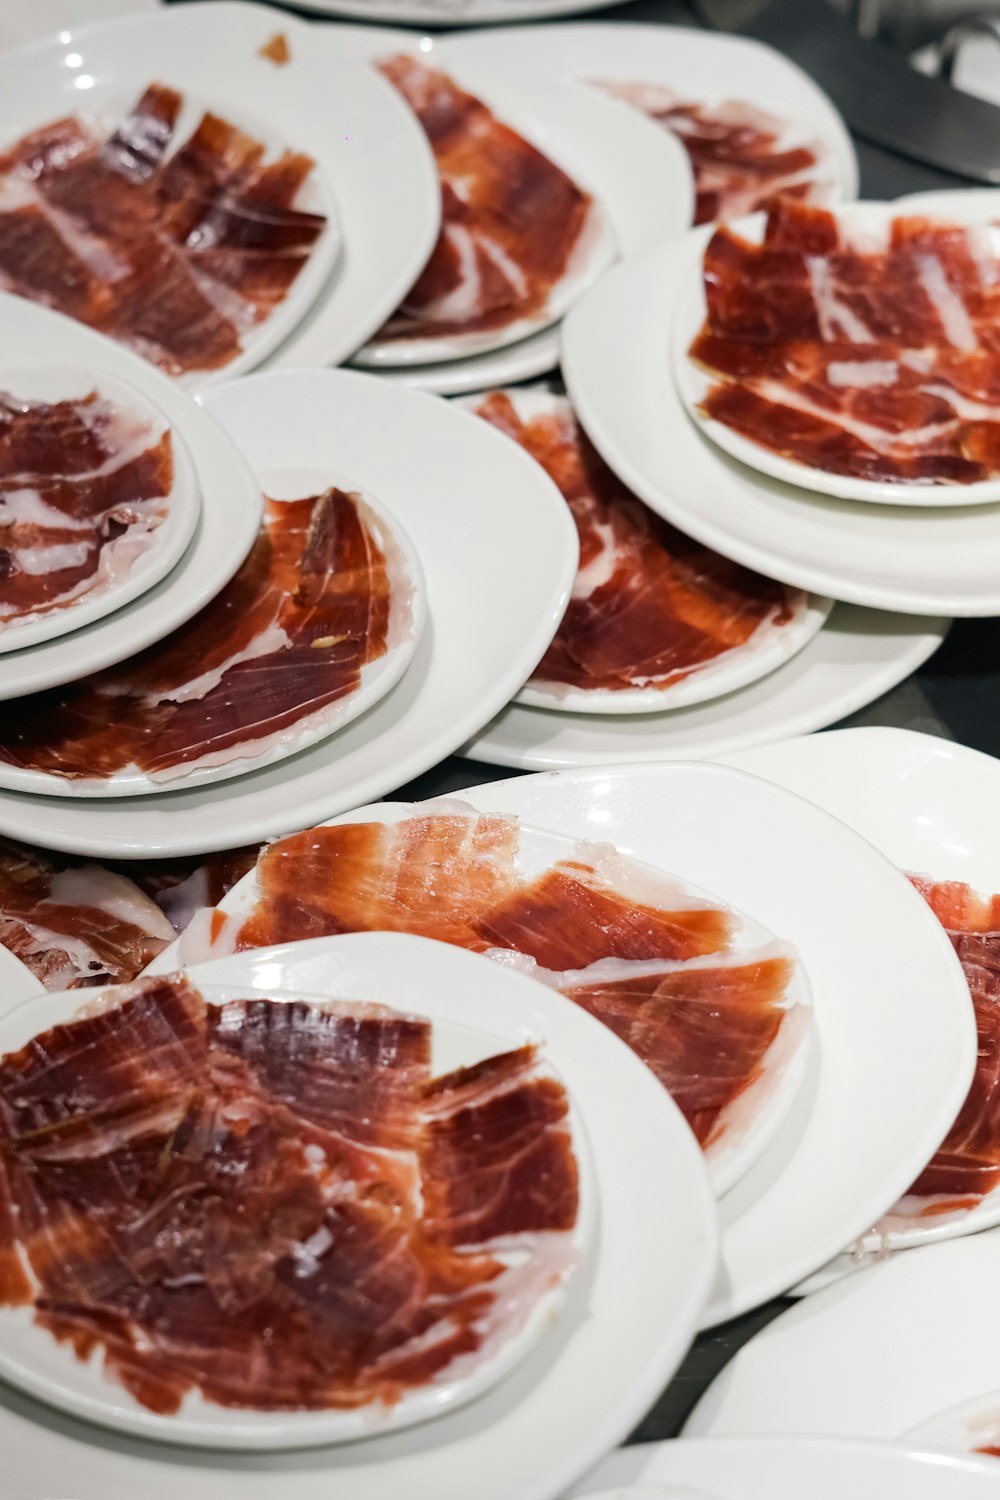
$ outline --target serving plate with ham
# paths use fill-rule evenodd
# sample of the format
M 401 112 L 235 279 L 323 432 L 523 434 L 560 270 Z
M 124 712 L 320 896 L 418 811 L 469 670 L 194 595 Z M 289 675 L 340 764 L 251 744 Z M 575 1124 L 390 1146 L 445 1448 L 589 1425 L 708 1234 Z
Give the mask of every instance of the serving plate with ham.
M 993 348 L 994 283 L 1000 276 L 1000 233 L 983 214 L 978 222 L 950 220 L 891 205 L 867 203 L 830 210 L 781 201 L 763 215 L 717 228 L 680 287 L 672 335 L 673 371 L 689 413 L 719 446 L 744 463 L 778 479 L 840 498 L 904 505 L 968 505 L 1000 499 L 1000 410 L 994 406 L 1000 370 Z
M 578 530 L 581 561 L 570 603 L 554 640 L 515 702 L 529 706 L 593 714 L 654 713 L 719 697 L 770 673 L 801 650 L 824 624 L 833 605 L 758 576 L 694 543 L 656 516 L 621 483 L 594 450 L 566 398 L 542 387 L 469 397 L 463 404 L 521 444 L 546 470 L 564 495 Z
M 340 1074 L 335 1120 L 321 1121 L 317 1113 L 330 1088 L 309 1064 L 330 1023 L 306 1006 L 268 1005 L 275 992 L 319 996 L 349 1012 L 363 993 L 376 1028 L 385 1026 L 384 1008 L 431 1022 L 431 1071 L 535 1048 L 543 1098 L 555 1103 L 565 1089 L 570 1109 L 560 1122 L 534 1112 L 534 1158 L 547 1150 L 566 1167 L 566 1124 L 579 1173 L 576 1227 L 537 1229 L 486 1241 L 492 1258 L 529 1251 L 543 1285 L 521 1280 L 522 1303 L 506 1307 L 504 1318 L 544 1307 L 547 1281 L 553 1299 L 530 1348 L 511 1338 L 511 1366 L 495 1385 L 464 1406 L 455 1399 L 419 1430 L 393 1433 L 392 1409 L 370 1402 L 363 1441 L 313 1446 L 307 1453 L 234 1451 L 177 1454 L 161 1443 L 120 1436 L 64 1414 L 55 1433 L 36 1417 L 44 1409 L 22 1393 L 0 1397 L 0 1422 L 15 1483 L 24 1483 L 45 1444 L 47 1478 L 87 1500 L 141 1482 L 146 1493 L 161 1500 L 175 1487 L 179 1464 L 204 1500 L 217 1500 L 235 1485 L 257 1500 L 311 1500 L 340 1487 L 358 1500 L 376 1500 L 406 1484 L 418 1499 L 465 1500 L 471 1489 L 488 1500 L 516 1494 L 554 1496 L 628 1432 L 682 1359 L 710 1280 L 715 1250 L 714 1208 L 699 1151 L 669 1097 L 634 1055 L 590 1017 L 545 988 L 476 955 L 401 934 L 361 934 L 245 953 L 190 971 L 186 979 L 200 990 L 245 1003 L 220 1012 L 215 1030 L 228 1056 L 212 1087 L 233 1087 L 254 1074 L 260 1082 L 238 1116 L 252 1142 L 269 1098 L 284 1091 L 289 1111 L 310 1115 L 304 1144 L 297 1133 L 284 1149 L 293 1155 L 335 1129 L 341 1142 L 336 1162 L 342 1180 L 377 1169 L 383 1190 L 352 1198 L 342 1191 L 328 1212 L 354 1215 L 400 1238 L 408 1227 L 390 1208 L 407 1200 L 405 1167 L 406 1071 L 402 1047 L 354 1051 L 353 1085 Z M 286 1280 L 275 1235 L 300 1233 L 322 1164 L 316 1159 L 304 1192 L 287 1156 L 278 1175 L 274 1155 L 256 1163 L 271 1191 L 280 1182 L 286 1206 L 282 1219 L 256 1220 L 238 1259 L 227 1257 L 212 1282 L 222 1308 L 206 1323 L 250 1330 L 252 1298 L 266 1294 L 268 1279 L 252 1284 L 254 1231 L 278 1253 L 270 1280 L 276 1298 Z M 442 1240 L 461 1198 L 487 1184 L 454 1169 L 471 1143 L 466 1118 L 445 1108 L 456 1080 L 424 1097 L 434 1107 L 435 1168 L 428 1157 L 424 1214 L 432 1244 L 419 1247 L 445 1265 L 452 1250 Z M 187 1394 L 176 1417 L 150 1414 L 93 1360 L 86 1366 L 42 1329 L 30 1328 L 63 1380 L 89 1377 L 88 1398 L 119 1405 L 118 1426 L 131 1417 L 164 1427 L 204 1414 Z M 365 1246 L 342 1236 L 331 1246 L 316 1238 L 297 1262 L 291 1295 L 307 1299 L 316 1262 L 329 1276 L 351 1251 L 364 1260 Z M 256 1411 L 251 1420 L 270 1437 L 278 1430 L 362 1418 L 358 1412 Z M 167 1077 L 171 1060 L 191 1042 L 190 1033 L 174 1030 L 159 1053 L 144 1052 L 141 1086 Z M 232 1380 L 253 1384 L 256 1368 L 217 1339 L 209 1361 Z M 380 1339 L 390 1345 L 401 1323 L 397 1286 L 383 1290 L 377 1311 Z M 257 1035 L 256 1062 L 238 1060 L 246 1017 L 271 1011 L 270 1039 Z M 567 1209 L 557 1194 L 518 1196 L 513 1172 L 507 1190 L 521 1215 Z M 251 1428 L 250 1411 L 214 1406 L 211 1414 L 220 1432 Z M 477 1068 L 478 1123 L 485 1125 L 495 1076 Z M 366 1303 L 325 1301 L 325 1318 L 371 1316 Z M 563 1248 L 578 1256 L 574 1274 L 552 1290 L 552 1276 Z M 462 1252 L 465 1283 L 484 1267 L 486 1249 Z M 375 1123 L 397 1132 L 393 1149 L 371 1150 Z M 481 1199 L 462 1232 L 491 1234 Z M 369 1243 L 366 1263 L 372 1288 L 388 1265 Z M 291 1373 L 296 1345 L 276 1343 L 270 1357 Z M 306 1018 L 312 1020 L 313 1044 L 288 1053 Z M 225 1296 L 225 1281 L 242 1270 L 240 1308 Z M 402 1087 L 367 1087 L 376 1066 Z M 213 1296 L 189 1282 L 174 1294 L 188 1300 Z M 414 1041 L 413 1023 L 393 1021 L 397 1041 Z M 50 1021 L 17 1012 L 26 1035 Z M 327 1348 L 345 1371 L 346 1339 Z M 288 1068 L 311 1081 L 292 1095 Z M 423 1339 L 416 1352 L 442 1354 L 447 1347 Z M 354 1108 L 359 1084 L 367 1090 L 364 1108 Z M 194 1225 L 198 1199 L 187 1203 L 188 1224 Z M 398 1316 L 382 1315 L 396 1292 Z M 642 1234 L 636 1234 L 636 1203 L 642 1204 Z M 651 1161 L 647 1143 L 653 1137 L 661 1146 Z M 205 1329 L 197 1324 L 188 1336 L 204 1341 Z M 393 1270 L 413 1264 L 396 1256 Z
M 218 597 L 186 625 L 142 655 L 70 687 L 22 699 L 8 731 L 0 733 L 0 786 L 61 796 L 116 797 L 201 786 L 270 765 L 324 739 L 368 709 L 395 686 L 412 659 L 424 620 L 424 589 L 419 560 L 401 528 L 349 482 L 326 470 L 293 469 L 260 475 L 268 499 L 261 533 L 246 562 Z
M 201 499 L 197 475 L 182 438 L 145 398 L 113 377 L 90 371 L 38 367 L 0 370 L 0 549 L 4 558 L 0 583 L 0 654 L 55 638 L 119 608 L 166 577 L 187 549 L 199 520 Z

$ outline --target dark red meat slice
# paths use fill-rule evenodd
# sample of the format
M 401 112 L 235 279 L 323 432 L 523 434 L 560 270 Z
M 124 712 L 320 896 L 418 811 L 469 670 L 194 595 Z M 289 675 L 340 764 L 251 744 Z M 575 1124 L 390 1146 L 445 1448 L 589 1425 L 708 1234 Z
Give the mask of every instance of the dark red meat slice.
M 528 1311 L 504 1304 L 512 1273 L 493 1239 L 543 1257 L 540 1233 L 573 1228 L 577 1210 L 576 1169 L 561 1086 L 540 1071 L 531 1047 L 437 1080 L 429 1078 L 430 1026 L 379 1007 L 347 1004 L 326 1008 L 256 999 L 212 1006 L 182 977 L 141 981 L 123 993 L 119 1007 L 55 1028 L 0 1063 L 0 1295 L 7 1305 L 34 1303 L 36 1321 L 85 1357 L 100 1349 L 106 1369 L 151 1410 L 172 1414 L 192 1387 L 220 1405 L 265 1409 L 353 1408 L 377 1399 L 389 1404 L 446 1369 L 457 1354 L 474 1354 Z M 554 1281 L 566 1272 L 566 1257 L 542 1261 Z
M 443 227 L 425 270 L 400 307 L 378 335 L 379 339 L 428 337 L 499 328 L 539 313 L 569 264 L 592 209 L 592 199 L 543 154 L 491 114 L 484 104 L 455 85 L 450 78 L 407 55 L 382 62 L 382 71 L 408 101 L 423 126 L 435 154 L 442 185 Z

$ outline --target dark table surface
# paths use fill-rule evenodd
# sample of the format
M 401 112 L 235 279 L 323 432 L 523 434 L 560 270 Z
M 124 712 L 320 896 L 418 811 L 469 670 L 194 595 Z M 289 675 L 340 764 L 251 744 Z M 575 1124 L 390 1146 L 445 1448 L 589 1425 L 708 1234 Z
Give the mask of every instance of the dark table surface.
M 950 738 L 989 753 L 1000 754 L 1000 621 L 957 621 L 941 649 L 917 673 L 885 696 L 834 727 L 884 725 L 917 730 Z M 698 1337 L 679 1371 L 632 1436 L 631 1442 L 651 1441 L 675 1436 L 703 1391 L 742 1344 L 790 1305 L 789 1299 L 777 1299 L 758 1310 Z M 856 141 L 861 172 L 861 197 L 885 200 L 934 187 L 969 186 L 963 179 L 921 165 L 863 141 Z M 512 771 L 451 757 L 393 795 L 405 800 L 446 794 L 475 784 L 510 776 Z M 698 25 L 690 7 L 677 0 L 634 0 L 630 3 L 587 14 L 580 19 Z M 814 57 L 798 54 L 818 83 L 836 93 L 836 79 L 829 77 L 821 47 Z M 780 49 L 781 36 L 771 38 Z

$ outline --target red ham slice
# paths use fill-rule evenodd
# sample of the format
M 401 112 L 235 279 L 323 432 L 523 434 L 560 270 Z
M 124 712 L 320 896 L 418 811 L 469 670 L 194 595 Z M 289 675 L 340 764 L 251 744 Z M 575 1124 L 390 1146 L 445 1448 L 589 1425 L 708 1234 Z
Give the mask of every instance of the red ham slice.
M 553 411 L 522 420 L 510 395 L 495 391 L 477 407 L 478 414 L 520 443 L 545 469 L 564 494 L 576 524 L 580 547 L 580 564 L 569 605 L 555 637 L 531 679 L 531 685 L 619 691 L 632 688 L 673 686 L 704 667 L 748 645 L 755 647 L 766 634 L 798 618 L 805 606 L 805 596 L 733 563 L 688 538 L 653 513 L 627 489 L 602 460 L 582 430 L 568 401 L 554 398 Z
M 321 1006 L 256 998 L 213 1006 L 183 977 L 143 980 L 116 996 L 117 1005 L 52 1029 L 0 1063 L 0 1293 L 6 1305 L 34 1305 L 36 1322 L 86 1357 L 100 1349 L 106 1370 L 153 1412 L 172 1414 L 192 1389 L 220 1405 L 275 1410 L 355 1408 L 376 1401 L 390 1405 L 515 1329 L 539 1294 L 570 1270 L 579 1189 L 563 1090 L 529 1046 L 435 1080 L 430 1073 L 430 1024 L 381 1007 L 345 1002 Z

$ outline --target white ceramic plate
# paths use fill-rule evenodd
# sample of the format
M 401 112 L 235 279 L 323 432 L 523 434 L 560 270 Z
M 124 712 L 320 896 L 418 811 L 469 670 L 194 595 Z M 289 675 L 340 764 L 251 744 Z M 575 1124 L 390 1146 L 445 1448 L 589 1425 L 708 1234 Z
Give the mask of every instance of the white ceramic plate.
M 427 622 L 408 671 L 392 693 L 335 736 L 277 764 L 226 783 L 153 797 L 84 801 L 0 791 L 0 829 L 26 841 L 81 853 L 139 858 L 229 848 L 310 824 L 387 792 L 440 761 L 498 710 L 530 673 L 561 618 L 577 565 L 576 532 L 562 497 L 534 461 L 486 424 L 438 399 L 352 371 L 264 373 L 205 394 L 204 403 L 258 469 L 322 468 L 349 475 L 379 501 L 407 533 L 420 559 L 426 583 Z
M 447 47 L 456 60 L 529 69 L 551 80 L 656 83 L 672 88 L 683 99 L 712 105 L 737 98 L 801 126 L 805 134 L 820 138 L 831 151 L 835 197 L 853 199 L 858 190 L 857 156 L 844 122 L 830 100 L 805 72 L 772 48 L 752 39 L 691 28 L 623 22 L 592 22 L 523 28 L 515 26 L 447 38 Z
M 830 815 L 763 781 L 719 766 L 680 764 L 560 772 L 490 783 L 461 793 L 475 808 L 517 814 L 525 825 L 605 843 L 653 866 L 670 868 L 796 945 L 810 982 L 820 1043 L 794 1106 L 772 1145 L 720 1204 L 723 1243 L 722 1268 L 703 1322 L 708 1326 L 737 1315 L 794 1285 L 870 1226 L 914 1179 L 954 1118 L 971 1079 L 977 1041 L 965 981 L 944 931 L 909 883 L 881 854 Z
M 132 766 L 105 777 L 68 779 L 49 772 L 26 769 L 0 762 L 0 787 L 48 796 L 80 798 L 105 798 L 154 794 L 204 786 L 272 765 L 324 740 L 367 711 L 395 687 L 412 660 L 425 620 L 425 587 L 418 555 L 402 527 L 348 477 L 326 468 L 308 469 L 293 467 L 258 474 L 260 488 L 271 500 L 297 500 L 322 493 L 332 485 L 361 496 L 366 522 L 385 557 L 391 585 L 387 649 L 381 657 L 362 666 L 358 688 L 328 706 L 300 720 L 278 735 L 267 733 L 262 746 L 248 739 L 239 754 L 215 761 L 210 753 L 203 761 L 177 765 L 155 775 Z
M 513 699 L 514 704 L 576 714 L 620 715 L 658 713 L 718 698 L 767 675 L 797 655 L 826 623 L 833 601 L 809 596 L 788 625 L 764 627 L 757 641 L 752 641 L 693 671 L 690 675 L 671 685 L 617 690 L 573 688 L 567 685 L 529 681 Z M 528 422 L 540 416 L 566 412 L 570 404 L 545 386 L 504 391 L 522 421 Z M 484 391 L 462 401 L 464 408 L 474 412 L 489 392 Z
M 167 509 L 164 518 L 149 536 L 148 544 L 118 578 L 113 575 L 103 586 L 92 587 L 76 599 L 26 618 L 0 621 L 0 655 L 62 636 L 112 612 L 144 593 L 169 573 L 189 547 L 202 507 L 197 475 L 183 439 L 178 432 L 171 432 L 173 474 L 171 491 L 160 503 Z M 20 400 L 54 403 L 65 400 L 81 400 L 93 392 L 120 411 L 149 425 L 149 447 L 160 440 L 170 425 L 164 413 L 145 396 L 115 377 L 88 369 L 19 364 L 16 368 L 0 368 L 0 389 Z
M 1000 1306 L 996 1295 L 997 1237 L 989 1234 L 926 1248 L 917 1254 L 894 1257 L 796 1304 L 746 1344 L 704 1394 L 685 1428 L 685 1437 L 789 1434 L 846 1436 L 909 1441 L 915 1427 L 959 1404 L 996 1391 Z
M 977 1396 L 918 1424 L 907 1436 L 907 1441 L 915 1445 L 973 1453 L 985 1448 L 1000 1448 L 1000 1391 L 995 1390 Z
M 879 1494 L 905 1495 L 910 1500 L 987 1500 L 995 1491 L 997 1472 L 988 1462 L 919 1451 L 934 1445 L 914 1437 L 908 1448 L 846 1440 L 774 1437 L 671 1441 L 622 1450 L 597 1467 L 571 1494 L 593 1500 L 667 1500 L 800 1500 L 806 1493 L 814 1500 L 841 1500 L 848 1494 L 871 1500 Z M 637 1489 L 593 1490 L 618 1471 L 636 1475 Z
M 783 456 L 702 413 L 700 405 L 722 378 L 694 363 L 687 351 L 705 323 L 707 314 L 703 270 L 704 234 L 689 235 L 690 263 L 678 273 L 670 337 L 672 376 L 691 420 L 705 432 L 718 447 L 751 468 L 791 486 L 798 486 L 837 499 L 916 507 L 953 507 L 993 503 L 1000 499 L 1000 477 L 964 484 L 866 480 L 826 471 Z M 894 218 L 900 215 L 899 204 L 867 202 L 839 207 L 836 218 L 849 234 L 856 233 L 877 246 L 882 243 Z M 752 244 L 761 244 L 765 225 L 765 214 L 759 213 L 734 221 L 729 227 Z M 974 218 L 967 203 L 963 223 L 988 223 L 989 210 Z
M 793 740 L 726 757 L 727 762 L 795 792 L 846 822 L 902 869 L 941 880 L 961 880 L 987 894 L 1000 890 L 1000 764 L 992 757 L 939 738 L 903 730 L 879 727 L 843 731 Z M 864 1236 L 854 1256 L 841 1256 L 829 1272 L 855 1269 L 860 1258 L 973 1233 L 1000 1224 L 1000 1187 L 971 1210 L 922 1220 L 893 1215 Z
M 570 395 L 587 431 L 607 461 L 642 499 L 690 535 L 755 570 L 812 592 L 876 608 L 912 613 L 973 616 L 1000 614 L 1000 504 L 934 509 L 835 500 L 783 484 L 732 460 L 691 423 L 669 374 L 669 334 L 677 287 L 687 267 L 692 238 L 703 242 L 711 230 L 704 228 L 613 268 L 568 316 L 563 325 L 563 370 Z M 616 359 L 622 328 L 630 329 L 629 361 Z
M 460 750 L 469 759 L 531 771 L 649 760 L 712 758 L 792 734 L 805 734 L 841 719 L 882 695 L 913 672 L 940 646 L 948 622 L 877 612 L 838 603 L 823 628 L 796 657 L 761 680 L 711 702 L 660 714 L 622 717 L 568 715 L 511 704 Z
M 544 1285 L 522 1324 L 467 1368 L 447 1371 L 429 1385 L 412 1389 L 390 1408 L 376 1403 L 357 1411 L 286 1412 L 222 1407 L 191 1390 L 175 1416 L 160 1416 L 137 1403 L 118 1382 L 104 1374 L 100 1357 L 85 1362 L 34 1322 L 33 1308 L 5 1309 L 0 1315 L 3 1332 L 0 1371 L 13 1385 L 72 1414 L 119 1431 L 177 1444 L 245 1450 L 273 1451 L 357 1440 L 407 1428 L 454 1410 L 480 1396 L 511 1373 L 532 1348 L 558 1325 L 595 1249 L 598 1203 L 592 1163 L 582 1122 L 571 1100 L 568 1123 L 581 1178 L 578 1220 L 567 1240 L 568 1268 L 555 1285 Z M 215 1006 L 259 992 L 274 1001 L 372 1001 L 432 1022 L 432 1071 L 436 1077 L 521 1045 L 526 1038 L 503 1018 L 523 1000 L 521 977 L 503 970 L 504 982 L 486 981 L 492 1013 L 481 1002 L 470 1025 L 467 969 L 452 965 L 442 944 L 422 944 L 418 951 L 396 949 L 390 936 L 387 945 L 376 946 L 369 965 L 361 953 L 338 967 L 335 951 L 324 968 L 315 952 L 304 957 L 316 977 L 311 988 L 287 972 L 302 962 L 294 946 L 212 963 L 191 975 L 207 1002 Z M 0 1018 L 0 1053 L 18 1051 L 47 1028 L 73 1021 L 87 1006 L 129 991 L 126 985 L 87 991 L 72 990 L 35 997 L 9 1009 Z M 540 1067 L 551 1076 L 559 1076 L 543 1046 Z
M 322 210 L 334 215 L 337 231 L 329 227 L 284 303 L 246 339 L 246 353 L 222 369 L 187 378 L 197 388 L 230 378 L 271 355 L 277 363 L 339 363 L 380 325 L 418 274 L 436 238 L 441 215 L 436 176 L 427 143 L 408 109 L 384 80 L 318 48 L 314 29 L 290 16 L 237 0 L 219 0 L 194 7 L 162 7 L 150 13 L 63 31 L 57 37 L 2 59 L 0 130 L 5 141 L 30 124 L 106 100 L 114 110 L 129 105 L 153 77 L 170 83 L 266 137 L 307 151 L 316 159 L 324 196 Z M 291 60 L 282 67 L 260 55 L 260 48 L 278 32 L 290 47 Z M 373 178 L 382 186 L 378 195 L 369 191 Z
M 356 17 L 360 20 L 419 25 L 435 28 L 487 24 L 540 17 L 571 15 L 587 10 L 624 3 L 624 0 L 307 0 L 304 9 L 326 16 Z
M 81 325 L 33 303 L 0 293 L 0 342 L 6 350 L 30 351 L 32 359 L 56 365 L 73 365 L 121 380 L 162 412 L 189 455 L 201 495 L 201 510 L 191 543 L 173 570 L 129 604 L 65 636 L 0 655 L 0 701 L 63 684 L 120 661 L 167 635 L 216 596 L 242 564 L 257 535 L 263 511 L 261 490 L 243 458 L 218 425 L 166 376 L 124 348 Z
M 2 992 L 4 1007 L 17 1005 L 23 1001 L 44 995 L 46 989 L 29 968 L 8 949 L 0 943 L 0 992 Z
M 813 1051 L 815 1034 L 809 981 L 800 962 L 785 995 L 790 1016 L 765 1058 L 760 1078 L 718 1119 L 719 1138 L 704 1152 L 713 1188 L 719 1198 L 729 1191 L 760 1157 L 792 1108 Z M 535 827 L 522 827 L 516 868 L 525 879 L 532 879 L 561 860 L 586 857 L 575 839 Z M 374 821 L 390 824 L 418 815 L 426 805 L 390 802 L 357 809 L 330 821 L 338 824 Z M 736 955 L 768 946 L 782 937 L 740 911 L 739 922 L 731 946 Z M 202 958 L 200 934 L 185 941 L 183 936 L 155 959 L 146 972 L 165 973 L 179 965 Z M 255 868 L 239 881 L 221 902 L 219 909 L 236 917 L 250 912 L 258 899 L 259 889 Z M 669 883 L 678 879 L 691 894 L 714 902 L 715 896 L 689 883 L 672 870 L 666 877 Z M 642 871 L 653 883 L 664 878 L 663 868 Z M 447 807 L 459 805 L 448 799 Z
M 176 1500 L 178 1485 L 211 1500 L 328 1500 L 332 1491 L 363 1500 L 402 1494 L 422 1500 L 551 1500 L 629 1431 L 673 1374 L 690 1341 L 716 1262 L 714 1208 L 699 1151 L 671 1100 L 634 1055 L 588 1015 L 545 989 L 480 957 L 406 936 L 377 934 L 344 937 L 244 954 L 222 966 L 227 981 L 267 990 L 279 976 L 289 988 L 356 994 L 361 985 L 377 998 L 457 1018 L 506 1035 L 543 1037 L 547 1055 L 563 1076 L 586 1128 L 600 1211 L 596 1245 L 558 1324 L 506 1380 L 473 1404 L 406 1433 L 298 1454 L 200 1454 L 113 1436 L 82 1422 L 61 1417 L 5 1388 L 0 1393 L 0 1430 L 8 1485 L 29 1500 L 71 1493 L 75 1500 Z M 663 1143 L 651 1167 L 646 1143 L 652 1137 Z M 214 963 L 193 971 L 197 981 L 219 971 Z M 640 1203 L 643 1233 L 635 1233 Z

